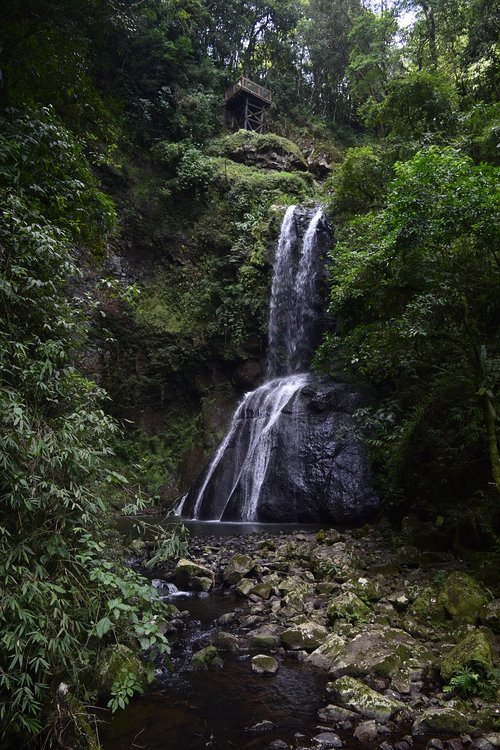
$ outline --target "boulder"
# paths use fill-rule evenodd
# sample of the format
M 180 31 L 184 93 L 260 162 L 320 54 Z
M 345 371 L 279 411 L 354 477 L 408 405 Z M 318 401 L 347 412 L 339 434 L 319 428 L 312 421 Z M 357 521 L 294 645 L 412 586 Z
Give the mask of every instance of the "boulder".
M 448 681 L 465 667 L 469 667 L 481 674 L 487 673 L 493 667 L 491 647 L 487 637 L 481 630 L 475 629 L 458 642 L 443 658 L 440 667 L 440 672 L 443 680 Z
M 325 731 L 313 737 L 313 741 L 318 749 L 319 750 L 337 750 L 343 747 L 343 742 L 337 734 L 327 731 Z
M 476 581 L 470 576 L 462 572 L 454 571 L 441 584 L 428 586 L 415 600 L 408 610 L 409 617 L 421 622 L 431 624 L 442 624 L 452 621 L 457 623 L 474 624 L 478 621 L 479 611 L 487 602 L 487 596 Z
M 180 590 L 189 591 L 202 591 L 207 592 L 213 588 L 214 584 L 214 572 L 207 567 L 187 559 L 180 559 L 177 564 L 174 573 L 175 583 Z
M 96 683 L 98 694 L 110 694 L 114 684 L 126 675 L 132 675 L 136 685 L 145 688 L 149 682 L 146 669 L 138 655 L 128 647 L 123 644 L 114 644 L 107 647 L 102 654 L 99 661 L 96 672 Z
M 436 734 L 441 735 L 459 735 L 470 731 L 471 728 L 467 719 L 464 715 L 455 709 L 446 707 L 447 708 L 432 708 L 425 710 L 421 716 L 414 722 L 412 729 L 412 735 Z
M 276 629 L 269 625 L 252 631 L 248 633 L 249 648 L 257 650 L 271 650 L 279 648 L 280 644 L 280 636 L 277 634 Z
M 370 618 L 372 611 L 354 592 L 344 592 L 329 601 L 327 608 L 327 615 L 330 622 L 334 622 L 339 619 L 346 620 L 349 622 L 363 622 Z
M 190 662 L 194 670 L 207 670 L 214 662 L 218 657 L 218 651 L 214 646 L 210 645 L 193 654 Z
M 250 520 L 265 522 L 357 523 L 369 520 L 378 511 L 380 503 L 373 488 L 367 449 L 356 433 L 352 414 L 360 404 L 360 399 L 347 384 L 339 382 L 311 382 L 297 388 L 272 423 L 266 442 L 266 473 Z M 255 459 L 240 448 L 251 443 L 252 430 L 260 416 L 266 417 L 271 389 L 276 389 L 275 398 L 279 398 L 280 381 L 270 381 L 248 395 L 237 410 L 225 447 L 224 458 L 211 470 L 207 467 L 189 491 L 183 506 L 183 514 L 188 517 L 193 514 L 199 492 L 203 486 L 203 500 L 197 510 L 199 519 L 220 518 L 225 521 L 241 520 L 248 484 L 251 480 Z
M 286 630 L 280 635 L 283 642 L 288 649 L 312 651 L 316 649 L 325 642 L 328 636 L 328 630 L 315 622 L 309 621 L 292 627 Z
M 336 634 L 330 634 L 322 645 L 310 654 L 307 659 L 308 663 L 320 668 L 330 670 L 338 655 L 343 652 L 347 640 Z
M 344 592 L 352 592 L 358 596 L 362 600 L 366 603 L 375 602 L 381 599 L 382 595 L 382 587 L 379 578 L 361 576 L 357 577 L 354 577 L 341 586 Z
M 228 632 L 220 631 L 215 637 L 214 644 L 217 649 L 221 651 L 225 651 L 233 653 L 236 653 L 240 651 L 242 646 L 241 639 L 237 636 Z
M 236 586 L 234 590 L 236 594 L 243 597 L 247 597 L 250 595 L 252 590 L 256 584 L 254 580 L 246 578 L 242 578 Z
M 480 620 L 483 624 L 487 626 L 497 633 L 500 633 L 500 599 L 496 599 L 483 605 L 479 612 Z
M 354 737 L 362 744 L 370 744 L 371 742 L 375 741 L 378 735 L 378 730 L 377 725 L 375 720 L 366 720 L 368 721 L 361 722 L 356 728 L 354 732 Z
M 363 716 L 383 722 L 388 720 L 406 706 L 404 703 L 380 694 L 358 680 L 345 676 L 327 684 L 327 693 L 342 706 Z
M 330 666 L 331 673 L 337 676 L 349 675 L 355 677 L 362 677 L 370 675 L 394 679 L 403 676 L 420 675 L 430 667 L 433 662 L 433 655 L 428 649 L 402 630 L 385 626 L 374 626 L 358 634 L 343 647 L 339 649 L 337 654 L 331 659 Z
M 278 661 L 274 657 L 267 655 L 260 654 L 253 657 L 251 661 L 251 666 L 252 672 L 262 676 L 267 675 L 273 675 L 277 673 L 279 669 Z
M 312 552 L 310 556 L 310 562 L 311 568 L 317 579 L 322 581 L 326 580 L 345 581 L 349 580 L 352 576 L 357 562 L 354 557 L 352 551 L 345 542 L 337 542 L 333 544 L 317 546 Z
M 242 554 L 235 554 L 230 559 L 223 572 L 223 579 L 226 583 L 233 584 L 237 583 L 254 569 L 255 565 L 254 561 L 249 556 Z
M 318 718 L 322 721 L 328 723 L 335 723 L 348 720 L 349 721 L 353 719 L 359 719 L 359 714 L 346 708 L 331 704 L 329 704 L 318 711 Z
M 270 597 L 272 592 L 272 587 L 268 584 L 264 583 L 260 583 L 253 587 L 250 593 L 254 596 L 267 601 Z

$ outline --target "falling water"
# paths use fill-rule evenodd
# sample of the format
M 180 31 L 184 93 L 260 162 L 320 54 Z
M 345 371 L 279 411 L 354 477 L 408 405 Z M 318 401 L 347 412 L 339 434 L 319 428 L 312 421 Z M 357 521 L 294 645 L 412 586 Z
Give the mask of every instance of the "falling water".
M 313 332 L 317 322 L 317 291 L 320 263 L 317 239 L 318 227 L 323 217 L 322 209 L 318 209 L 310 220 L 302 241 L 297 227 L 299 208 L 291 205 L 287 210 L 282 223 L 275 259 L 269 314 L 268 381 L 255 391 L 246 394 L 235 412 L 229 429 L 202 478 L 181 503 L 178 510 L 196 519 L 201 518 L 217 520 L 232 519 L 247 521 L 257 520 L 259 503 L 265 489 L 266 479 L 273 449 L 280 438 L 280 416 L 286 411 L 293 413 L 294 403 L 301 390 L 311 379 L 305 371 L 314 345 Z

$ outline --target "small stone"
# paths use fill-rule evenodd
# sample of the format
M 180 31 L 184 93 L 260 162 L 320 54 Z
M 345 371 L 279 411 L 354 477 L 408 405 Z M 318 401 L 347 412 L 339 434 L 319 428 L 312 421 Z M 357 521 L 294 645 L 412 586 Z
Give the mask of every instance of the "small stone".
M 500 634 L 500 599 L 496 599 L 484 605 L 480 610 L 479 614 L 481 622 L 496 632 Z
M 379 750 L 393 750 L 393 747 L 389 742 L 385 741 L 379 745 Z
M 443 750 L 444 746 L 443 742 L 438 738 L 433 738 L 428 741 L 428 742 L 426 746 L 429 750 Z
M 318 711 L 318 719 L 327 723 L 333 723 L 340 722 L 351 719 L 359 718 L 359 715 L 354 712 L 342 707 L 330 704 Z
M 217 624 L 223 627 L 224 626 L 232 623 L 237 619 L 237 615 L 236 612 L 230 612 L 220 616 L 217 620 Z
M 496 748 L 500 748 L 500 732 L 489 732 L 485 734 L 485 739 L 489 742 Z
M 279 665 L 276 659 L 267 655 L 260 654 L 253 657 L 251 663 L 252 672 L 262 676 L 269 675 L 273 675 L 277 673 L 279 669 Z
M 354 737 L 362 744 L 368 744 L 372 742 L 376 739 L 378 734 L 377 725 L 374 720 L 361 722 L 357 727 L 354 732 Z
M 400 740 L 394 744 L 394 750 L 410 750 L 410 744 L 405 740 Z
M 289 750 L 289 745 L 285 742 L 283 740 L 277 739 L 270 743 L 269 747 L 268 745 L 268 750 Z
M 271 721 L 267 720 L 263 720 L 250 727 L 246 728 L 245 731 L 258 734 L 260 733 L 264 733 L 275 730 L 276 724 Z
M 313 740 L 318 746 L 320 750 L 326 750 L 342 748 L 343 744 L 342 741 L 338 735 L 332 732 L 322 732 L 314 737 Z
M 470 746 L 472 750 L 495 750 L 495 745 L 488 741 L 487 737 L 479 737 L 472 742 L 471 746 Z
M 447 748 L 447 750 L 463 750 L 463 746 L 461 740 L 458 738 L 451 738 L 445 742 L 445 748 Z

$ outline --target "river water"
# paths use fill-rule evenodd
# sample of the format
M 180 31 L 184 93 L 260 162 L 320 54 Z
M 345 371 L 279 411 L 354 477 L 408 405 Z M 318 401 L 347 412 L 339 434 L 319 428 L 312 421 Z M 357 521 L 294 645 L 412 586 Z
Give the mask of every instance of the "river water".
M 317 709 L 325 703 L 326 674 L 288 657 L 280 657 L 280 671 L 273 677 L 260 677 L 251 672 L 251 653 L 241 656 L 223 653 L 224 666 L 221 670 L 190 671 L 189 664 L 192 653 L 205 645 L 215 620 L 223 614 L 242 606 L 242 600 L 218 592 L 207 596 L 176 596 L 172 601 L 182 610 L 187 609 L 198 624 L 193 631 L 184 632 L 172 646 L 173 673 L 161 675 L 152 693 L 134 699 L 125 711 L 118 712 L 110 723 L 101 724 L 100 735 L 104 750 L 127 750 L 132 747 L 147 750 L 201 750 L 205 748 L 253 750 L 265 750 L 273 740 L 281 739 L 294 746 L 297 742 L 296 733 L 305 733 L 309 741 L 318 732 Z M 277 728 L 263 733 L 247 731 L 264 719 L 273 722 Z

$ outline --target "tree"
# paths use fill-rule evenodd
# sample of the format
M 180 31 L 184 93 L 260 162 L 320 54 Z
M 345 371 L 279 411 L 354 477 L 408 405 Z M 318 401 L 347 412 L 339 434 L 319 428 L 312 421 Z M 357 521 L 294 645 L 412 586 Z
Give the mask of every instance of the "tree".
M 357 369 L 374 381 L 391 387 L 390 405 L 380 411 L 386 463 L 393 468 L 393 480 L 409 490 L 416 472 L 421 491 L 430 479 L 422 474 L 422 467 L 433 465 L 433 477 L 440 463 L 451 466 L 449 482 L 463 475 L 463 461 L 476 466 L 481 454 L 489 460 L 491 478 L 500 492 L 500 469 L 496 431 L 500 374 L 500 353 L 498 333 L 498 304 L 500 285 L 500 259 L 498 255 L 499 222 L 498 169 L 482 164 L 475 167 L 470 159 L 449 148 L 430 147 L 407 162 L 395 164 L 396 177 L 389 187 L 386 209 L 354 219 L 346 225 L 333 254 L 332 312 L 342 320 L 347 331 L 342 346 Z
M 99 652 L 109 641 L 150 649 L 152 659 L 169 648 L 152 619 L 162 608 L 153 601 L 148 583 L 112 559 L 104 486 L 117 476 L 106 467 L 116 426 L 101 408 L 105 393 L 75 369 L 75 355 L 84 339 L 83 300 L 72 301 L 67 291 L 70 280 L 74 285 L 85 251 L 99 252 L 115 221 L 114 205 L 100 190 L 77 143 L 49 109 L 41 109 L 2 118 L 0 144 L 0 192 L 3 214 L 0 229 L 0 302 L 2 309 L 0 328 L 0 583 L 2 606 L 0 610 L 0 740 L 8 744 L 46 731 L 60 681 L 70 684 L 73 699 L 86 699 Z M 118 706 L 139 686 L 125 669 L 111 689 Z M 56 731 L 71 732 L 77 728 L 69 722 Z M 78 713 L 86 713 L 80 703 Z

